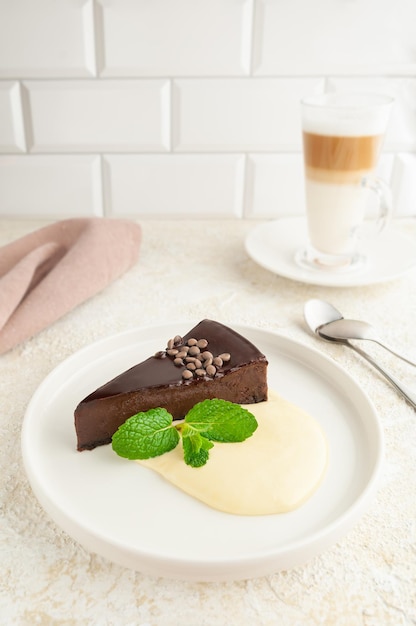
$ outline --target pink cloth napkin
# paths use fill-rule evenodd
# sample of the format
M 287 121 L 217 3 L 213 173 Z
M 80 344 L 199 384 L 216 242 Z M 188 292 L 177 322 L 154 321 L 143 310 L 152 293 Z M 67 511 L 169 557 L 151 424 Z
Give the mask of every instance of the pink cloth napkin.
M 0 355 L 50 325 L 76 306 L 101 290 L 127 270 L 137 261 L 141 239 L 141 227 L 130 220 L 99 218 L 81 218 L 61 221 L 40 229 L 0 248 Z

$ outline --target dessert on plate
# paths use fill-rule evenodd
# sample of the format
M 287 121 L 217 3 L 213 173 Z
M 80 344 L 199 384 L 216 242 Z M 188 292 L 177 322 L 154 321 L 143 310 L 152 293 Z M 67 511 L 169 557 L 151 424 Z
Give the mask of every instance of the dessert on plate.
M 78 450 L 92 449 L 98 446 L 110 443 L 114 433 L 131 415 L 158 407 L 163 407 L 176 419 L 181 419 L 197 403 L 203 400 L 217 398 L 240 404 L 253 404 L 267 400 L 267 359 L 250 341 L 232 329 L 216 321 L 204 319 L 182 337 L 178 335 L 169 340 L 165 348 L 101 386 L 81 401 L 76 408 L 74 416 Z

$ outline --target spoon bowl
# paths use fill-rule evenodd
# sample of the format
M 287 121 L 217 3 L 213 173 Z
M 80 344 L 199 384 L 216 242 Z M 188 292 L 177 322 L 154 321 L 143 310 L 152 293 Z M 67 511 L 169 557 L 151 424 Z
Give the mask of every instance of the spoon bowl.
M 316 333 L 319 328 L 334 321 L 343 319 L 343 315 L 332 305 L 324 300 L 316 299 L 311 299 L 306 302 L 304 308 L 304 314 L 305 320 L 312 332 Z

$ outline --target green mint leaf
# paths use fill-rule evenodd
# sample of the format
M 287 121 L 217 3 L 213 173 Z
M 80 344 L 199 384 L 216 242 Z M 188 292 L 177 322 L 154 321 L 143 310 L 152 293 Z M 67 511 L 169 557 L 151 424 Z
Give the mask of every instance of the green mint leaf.
M 197 431 L 204 437 L 212 441 L 225 442 L 240 442 L 251 436 L 258 426 L 256 419 L 248 410 L 238 405 L 231 402 L 219 399 L 213 399 L 209 400 L 205 400 L 195 405 L 187 414 L 185 418 L 185 424 Z
M 195 468 L 205 465 L 209 457 L 209 450 L 214 446 L 211 442 L 194 429 L 184 424 L 182 430 L 182 439 L 185 463 Z
M 209 451 L 213 446 L 212 441 L 225 442 L 241 442 L 253 434 L 257 427 L 257 422 L 254 416 L 246 409 L 234 403 L 218 399 L 203 401 L 195 405 L 188 413 L 182 423 L 174 424 L 172 416 L 163 408 L 155 408 L 132 416 L 117 430 L 112 439 L 112 447 L 118 455 L 131 460 L 146 459 L 158 456 L 175 448 L 179 441 L 181 432 L 183 443 L 184 461 L 194 468 L 204 466 L 209 458 Z
M 172 417 L 165 408 L 155 408 L 147 411 L 138 413 L 127 419 L 125 423 L 121 425 L 112 438 L 112 446 L 115 452 L 120 456 L 131 460 L 146 459 L 158 456 L 175 448 L 178 443 L 180 437 L 178 431 L 172 425 Z

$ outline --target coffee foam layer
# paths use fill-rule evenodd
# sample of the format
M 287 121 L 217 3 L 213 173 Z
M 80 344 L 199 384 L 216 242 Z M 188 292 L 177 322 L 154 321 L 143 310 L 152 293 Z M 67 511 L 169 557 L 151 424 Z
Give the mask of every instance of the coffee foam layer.
M 305 98 L 302 102 L 302 126 L 305 131 L 325 135 L 357 136 L 364 135 L 382 135 L 386 130 L 393 102 L 392 98 L 375 94 L 350 94 L 326 93 Z

